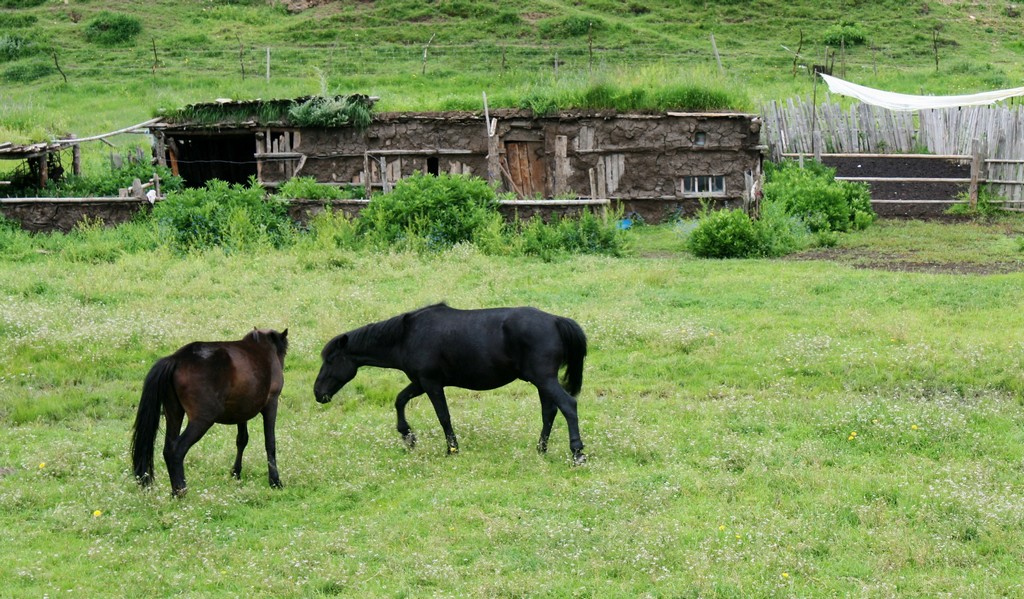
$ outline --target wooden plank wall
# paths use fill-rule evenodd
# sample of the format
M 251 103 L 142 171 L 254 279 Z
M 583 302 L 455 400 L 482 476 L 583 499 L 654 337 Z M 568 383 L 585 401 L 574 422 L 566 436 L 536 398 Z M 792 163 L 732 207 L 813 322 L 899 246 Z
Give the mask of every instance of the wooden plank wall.
M 929 153 L 939 155 L 970 155 L 972 141 L 976 139 L 982 142 L 985 165 L 984 177 L 988 180 L 991 191 L 1007 199 L 1009 207 L 1024 209 L 1024 111 L 1019 107 L 993 106 L 968 107 L 912 112 L 896 112 L 857 102 L 845 110 L 826 93 L 826 100 L 816 107 L 810 101 L 799 98 L 764 105 L 761 112 L 764 118 L 763 135 L 772 160 L 780 161 L 783 154 L 794 153 L 880 154 L 885 153 Z M 818 148 L 812 143 L 816 136 L 820 139 Z

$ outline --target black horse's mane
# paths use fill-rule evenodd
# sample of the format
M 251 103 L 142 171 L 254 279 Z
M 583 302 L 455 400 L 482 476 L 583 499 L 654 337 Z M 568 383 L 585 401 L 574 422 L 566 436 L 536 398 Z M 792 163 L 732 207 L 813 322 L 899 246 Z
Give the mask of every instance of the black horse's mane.
M 386 345 L 397 343 L 404 334 L 406 318 L 424 312 L 440 308 L 448 308 L 447 304 L 443 302 L 423 307 L 382 321 L 369 324 L 348 333 L 348 343 L 357 347 L 365 347 L 369 345 Z

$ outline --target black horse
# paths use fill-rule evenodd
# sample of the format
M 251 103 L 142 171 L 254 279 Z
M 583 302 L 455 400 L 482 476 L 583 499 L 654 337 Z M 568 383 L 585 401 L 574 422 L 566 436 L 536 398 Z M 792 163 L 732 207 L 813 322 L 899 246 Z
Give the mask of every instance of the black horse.
M 323 363 L 314 386 L 315 400 L 325 403 L 355 376 L 359 366 L 372 366 L 402 370 L 411 381 L 396 397 L 397 429 L 410 449 L 416 444 L 416 438 L 405 418 L 405 406 L 412 398 L 427 393 L 445 434 L 449 453 L 458 453 L 458 443 L 451 424 L 444 387 L 452 386 L 475 390 L 495 389 L 520 378 L 537 387 L 541 403 L 543 423 L 537 450 L 545 453 L 555 415 L 559 410 L 566 419 L 574 462 L 581 465 L 586 459 L 578 428 L 576 396 L 581 388 L 583 365 L 587 347 L 585 334 L 575 321 L 528 307 L 472 310 L 458 310 L 443 304 L 437 304 L 362 327 L 335 337 L 326 344 L 321 355 Z M 558 374 L 562 366 L 567 366 L 563 381 L 559 385 Z
M 238 341 L 222 342 L 194 342 L 157 361 L 146 376 L 135 421 L 131 449 L 135 476 L 143 487 L 153 481 L 154 442 L 162 408 L 167 423 L 163 452 L 174 496 L 184 495 L 186 488 L 183 463 L 187 451 L 216 423 L 237 425 L 237 456 L 231 473 L 236 478 L 240 477 L 243 452 L 248 442 L 247 421 L 262 413 L 270 486 L 281 487 L 276 461 L 275 424 L 279 398 L 283 385 L 283 365 L 288 346 L 287 329 L 282 332 L 271 330 L 254 330 Z M 182 422 L 187 413 L 188 423 L 180 435 Z

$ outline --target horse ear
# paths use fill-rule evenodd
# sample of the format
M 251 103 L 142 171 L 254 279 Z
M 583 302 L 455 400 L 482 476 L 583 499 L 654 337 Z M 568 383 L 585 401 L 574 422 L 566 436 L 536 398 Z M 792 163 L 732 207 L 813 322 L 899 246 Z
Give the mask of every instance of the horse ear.
M 286 328 L 281 332 L 282 337 L 287 338 L 288 334 L 288 328 Z

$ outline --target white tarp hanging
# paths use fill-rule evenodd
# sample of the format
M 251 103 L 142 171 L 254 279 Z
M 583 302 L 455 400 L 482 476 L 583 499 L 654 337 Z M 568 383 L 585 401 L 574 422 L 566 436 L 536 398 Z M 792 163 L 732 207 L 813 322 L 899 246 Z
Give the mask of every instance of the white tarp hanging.
M 1014 88 L 967 95 L 939 96 L 925 96 L 905 94 L 883 91 L 859 85 L 821 73 L 831 92 L 856 98 L 865 103 L 897 111 L 909 111 L 967 106 L 985 105 L 1009 98 L 1024 95 L 1024 87 Z

